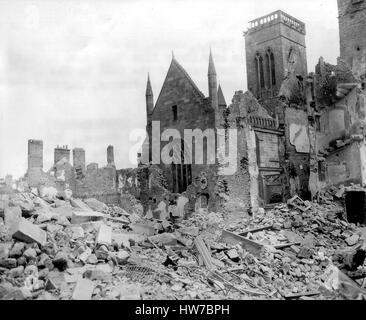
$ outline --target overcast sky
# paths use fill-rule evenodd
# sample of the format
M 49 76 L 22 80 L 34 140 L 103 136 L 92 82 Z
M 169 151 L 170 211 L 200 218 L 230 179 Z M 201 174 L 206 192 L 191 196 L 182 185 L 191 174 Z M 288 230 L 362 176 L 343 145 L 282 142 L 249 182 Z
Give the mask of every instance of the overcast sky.
M 339 55 L 339 39 L 336 0 L 190 0 L 126 0 L 80 1 L 72 0 L 42 1 L 0 0 L 0 178 L 9 173 L 18 178 L 25 173 L 27 166 L 27 139 L 42 139 L 44 143 L 44 168 L 48 170 L 53 163 L 53 148 L 58 144 L 85 148 L 87 163 L 96 162 L 103 167 L 106 163 L 106 149 L 109 144 L 114 145 L 116 168 L 132 167 L 128 155 L 133 142 L 129 142 L 129 132 L 135 128 L 145 128 L 145 92 L 147 73 L 150 72 L 155 101 L 158 95 L 170 63 L 172 49 L 176 58 L 187 71 L 203 93 L 207 96 L 207 72 L 209 48 L 212 48 L 218 77 L 228 103 L 236 90 L 247 90 L 243 31 L 247 29 L 249 21 L 278 9 L 282 10 L 306 23 L 307 33 L 306 37 L 308 64 L 308 70 L 313 71 L 318 58 L 322 56 L 333 64 Z

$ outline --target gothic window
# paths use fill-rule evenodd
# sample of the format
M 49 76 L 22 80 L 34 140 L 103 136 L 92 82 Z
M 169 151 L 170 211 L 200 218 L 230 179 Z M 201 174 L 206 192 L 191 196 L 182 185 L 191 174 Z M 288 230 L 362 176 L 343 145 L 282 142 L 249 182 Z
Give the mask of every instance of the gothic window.
M 173 118 L 174 121 L 177 121 L 178 119 L 178 114 L 177 105 L 173 105 L 175 106 L 172 106 Z
M 175 148 L 179 146 L 176 143 L 174 147 L 175 151 L 179 151 L 177 150 L 180 149 L 181 157 L 181 161 L 180 163 L 176 163 L 175 164 L 174 159 L 172 164 L 171 165 L 172 179 L 173 185 L 173 192 L 176 193 L 181 193 L 185 191 L 186 191 L 187 187 L 192 183 L 192 171 L 191 164 L 189 163 L 185 163 L 184 158 L 185 160 L 184 140 L 180 140 L 180 148 Z
M 274 55 L 271 49 L 269 49 L 271 48 L 267 49 L 266 56 L 267 72 L 269 79 L 268 78 L 269 87 L 275 86 L 276 85 L 275 66 L 275 62 Z
M 264 78 L 263 59 L 261 55 L 258 52 L 256 55 L 256 64 L 257 78 L 258 90 L 263 89 L 264 89 L 265 85 Z
M 272 51 L 271 51 L 270 55 L 271 67 L 271 73 L 272 85 L 276 85 L 275 67 L 275 64 L 274 55 Z

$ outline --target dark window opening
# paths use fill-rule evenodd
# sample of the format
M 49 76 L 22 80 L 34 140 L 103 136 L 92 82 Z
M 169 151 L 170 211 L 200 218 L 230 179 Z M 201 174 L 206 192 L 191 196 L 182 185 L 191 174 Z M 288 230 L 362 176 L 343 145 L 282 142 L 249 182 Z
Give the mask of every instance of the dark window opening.
M 276 79 L 275 70 L 275 66 L 274 55 L 272 51 L 270 56 L 271 64 L 271 71 L 272 85 L 276 85 Z
M 269 79 L 268 78 L 269 87 L 275 86 L 276 85 L 275 66 L 274 55 L 271 49 L 268 49 L 266 54 L 267 66 L 267 71 Z
M 172 106 L 173 118 L 174 121 L 177 121 L 178 119 L 178 112 L 177 105 L 173 105 L 175 106 Z
M 265 86 L 264 77 L 263 60 L 262 56 L 258 53 L 257 52 L 256 59 L 256 66 L 257 80 L 258 90 L 263 89 Z

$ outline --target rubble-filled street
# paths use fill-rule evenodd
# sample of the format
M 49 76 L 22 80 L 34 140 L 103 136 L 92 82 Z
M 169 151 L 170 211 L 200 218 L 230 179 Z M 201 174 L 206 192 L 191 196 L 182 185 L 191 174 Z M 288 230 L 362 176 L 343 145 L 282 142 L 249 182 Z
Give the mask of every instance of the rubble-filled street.
M 0 299 L 62 299 L 86 300 L 113 299 L 267 299 L 365 299 L 366 255 L 366 229 L 346 222 L 344 210 L 337 197 L 330 194 L 320 199 L 319 203 L 304 201 L 296 197 L 271 209 L 243 219 L 238 223 L 230 223 L 225 214 L 211 212 L 201 209 L 193 213 L 188 219 L 160 220 L 143 218 L 141 206 L 134 204 L 132 212 L 116 206 L 108 206 L 94 199 L 59 199 L 49 194 L 41 198 L 31 193 L 15 193 L 10 195 L 3 195 L 0 201 L 1 224 L 0 263 Z

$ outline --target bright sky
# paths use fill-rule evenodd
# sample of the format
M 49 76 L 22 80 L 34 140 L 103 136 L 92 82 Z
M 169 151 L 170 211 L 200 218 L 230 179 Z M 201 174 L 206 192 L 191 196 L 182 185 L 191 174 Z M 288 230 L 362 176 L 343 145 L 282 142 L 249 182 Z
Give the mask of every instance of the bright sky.
M 25 173 L 27 166 L 27 139 L 42 139 L 44 143 L 44 168 L 48 170 L 53 163 L 53 150 L 56 145 L 67 145 L 71 148 L 80 147 L 86 149 L 86 163 L 97 162 L 101 166 L 106 165 L 106 149 L 109 144 L 114 144 L 116 168 L 132 167 L 128 157 L 130 148 L 135 143 L 129 141 L 129 132 L 135 128 L 145 128 L 145 91 L 147 74 L 149 71 L 156 101 L 170 63 L 172 49 L 176 58 L 187 71 L 203 93 L 207 96 L 207 74 L 209 47 L 213 52 L 217 73 L 228 104 L 236 90 L 246 90 L 245 50 L 243 32 L 247 27 L 249 21 L 278 9 L 282 10 L 306 23 L 307 33 L 306 40 L 309 72 L 313 70 L 320 55 L 333 64 L 339 55 L 339 39 L 336 0 L 134 0 L 77 1 L 73 0 L 0 0 L 0 178 L 9 173 L 18 178 Z

